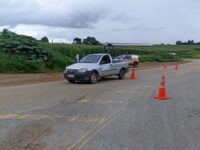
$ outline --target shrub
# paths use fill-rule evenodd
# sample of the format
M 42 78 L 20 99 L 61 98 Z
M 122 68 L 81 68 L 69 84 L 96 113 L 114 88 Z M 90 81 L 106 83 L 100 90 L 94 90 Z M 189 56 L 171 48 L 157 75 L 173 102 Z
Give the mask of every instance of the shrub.
M 44 64 L 40 62 L 27 60 L 25 57 L 21 56 L 15 56 L 7 54 L 0 54 L 0 72 L 3 73 L 36 73 L 43 72 L 47 71 L 47 69 Z

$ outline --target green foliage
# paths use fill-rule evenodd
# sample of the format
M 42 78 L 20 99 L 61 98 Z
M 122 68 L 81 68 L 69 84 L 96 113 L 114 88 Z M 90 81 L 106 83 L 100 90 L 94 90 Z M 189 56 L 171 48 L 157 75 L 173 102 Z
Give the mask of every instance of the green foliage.
M 143 62 L 153 62 L 158 61 L 156 62 L 175 61 L 179 61 L 183 59 L 184 58 L 199 58 L 200 48 L 200 46 L 196 45 L 155 45 L 151 46 L 118 46 L 108 47 L 108 51 L 112 56 L 116 56 L 124 54 L 135 54 L 140 56 L 140 61 Z M 75 58 L 76 54 L 78 54 L 82 57 L 85 55 L 92 53 L 105 53 L 106 49 L 102 46 L 86 45 L 81 45 L 61 44 L 46 44 L 43 46 L 47 48 L 45 49 L 51 49 L 60 53 L 65 56 L 68 56 L 72 58 Z M 175 56 L 169 53 L 176 53 L 176 55 Z
M 178 57 L 181 58 L 190 58 L 193 59 L 191 58 L 198 59 L 200 58 L 200 51 L 196 51 L 192 50 L 190 51 L 181 51 L 178 53 Z
M 0 53 L 0 72 L 3 73 L 35 73 L 46 72 L 47 70 L 47 69 L 44 64 L 44 63 L 39 62 L 35 61 L 27 60 L 25 57 L 16 55 L 4 54 Z
M 74 62 L 72 58 L 68 57 L 67 55 L 63 55 L 61 52 L 57 51 L 49 50 L 51 52 L 52 56 L 49 60 L 48 67 L 49 68 L 52 70 L 57 71 L 63 71 L 66 66 L 67 65 L 72 64 Z
M 0 38 L 0 42 L 1 52 L 12 55 L 12 54 L 17 55 L 23 56 L 30 60 L 34 60 L 45 61 L 48 59 L 48 55 L 47 51 L 44 50 L 41 46 L 39 42 L 35 39 L 31 37 L 20 35 L 18 35 L 14 33 L 7 30 L 5 30 L 1 33 Z
M 180 61 L 181 59 L 176 56 L 171 55 L 167 54 L 155 54 L 157 55 L 153 54 L 155 55 L 149 54 L 151 55 L 141 55 L 140 57 L 140 61 L 143 62 L 156 62 L 154 61 L 159 62 L 167 62 Z
M 63 44 L 59 44 L 45 43 L 37 40 L 31 37 L 16 34 L 7 30 L 3 30 L 0 34 L 0 72 L 18 73 L 35 72 L 48 72 L 63 71 L 66 66 L 73 63 L 77 54 L 79 54 L 81 58 L 87 54 L 96 53 L 104 53 L 109 52 L 112 56 L 116 56 L 124 54 L 136 54 L 140 56 L 140 62 L 152 62 L 156 61 L 159 62 L 174 61 L 178 61 L 185 58 L 200 58 L 200 45 L 164 45 L 142 46 L 113 46 L 106 48 L 100 45 L 79 45 Z M 176 55 L 171 54 L 176 52 Z
M 66 65 L 68 65 L 72 63 L 72 59 L 68 57 L 64 56 L 58 51 L 50 51 L 52 50 L 47 48 L 47 49 L 43 46 L 42 42 L 38 41 L 34 38 L 22 35 L 18 35 L 5 29 L 0 34 L 0 57 L 1 61 L 0 72 L 21 72 L 19 73 L 25 72 L 23 73 L 30 72 L 39 72 L 56 71 L 60 71 L 65 69 Z

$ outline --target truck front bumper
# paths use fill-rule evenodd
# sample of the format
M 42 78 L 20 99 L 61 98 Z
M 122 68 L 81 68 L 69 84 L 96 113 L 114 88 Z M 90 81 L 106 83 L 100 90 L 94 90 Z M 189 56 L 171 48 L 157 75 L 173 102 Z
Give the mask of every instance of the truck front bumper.
M 90 71 L 87 71 L 83 73 L 81 73 L 75 70 L 73 71 L 68 70 L 70 71 L 64 72 L 64 78 L 71 81 L 80 82 L 84 82 L 89 81 L 91 73 Z

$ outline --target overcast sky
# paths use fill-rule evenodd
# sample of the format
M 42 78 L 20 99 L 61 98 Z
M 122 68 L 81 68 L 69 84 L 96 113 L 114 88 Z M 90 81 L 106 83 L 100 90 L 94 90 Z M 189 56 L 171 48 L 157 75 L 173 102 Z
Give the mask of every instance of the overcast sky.
M 176 40 L 180 40 L 185 41 L 191 39 L 196 41 L 200 41 L 200 0 L 122 0 L 64 0 L 0 0 L 0 30 L 7 28 L 18 33 L 32 36 L 38 39 L 44 36 L 47 36 L 55 41 L 68 42 L 72 42 L 73 38 L 76 37 L 84 38 L 88 36 L 94 36 L 101 42 L 139 43 L 147 43 L 151 44 L 162 43 L 175 43 Z

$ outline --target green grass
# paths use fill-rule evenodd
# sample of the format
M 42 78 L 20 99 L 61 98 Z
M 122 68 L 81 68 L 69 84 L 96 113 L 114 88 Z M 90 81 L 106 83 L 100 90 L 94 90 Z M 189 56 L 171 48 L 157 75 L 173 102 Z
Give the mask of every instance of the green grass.
M 67 64 L 72 64 L 73 62 L 73 60 L 69 57 L 65 56 L 64 58 L 62 55 L 58 54 L 54 53 L 52 53 L 52 57 L 48 60 L 50 61 L 45 62 L 38 60 L 30 60 L 23 56 L 0 53 L 0 73 L 36 73 L 53 72 L 59 72 L 63 71 Z
M 121 46 L 114 47 L 110 47 L 108 48 L 108 53 L 109 53 L 113 56 L 117 56 L 123 54 L 136 54 L 140 56 L 140 61 L 143 62 L 158 62 L 175 61 L 179 61 L 185 58 L 200 58 L 200 46 L 196 45 L 154 45 L 152 46 L 127 46 L 119 47 Z M 93 53 L 103 53 L 107 52 L 102 46 L 92 46 L 80 45 L 60 44 L 46 44 L 43 46 L 47 49 L 51 49 L 52 51 L 56 51 L 60 53 L 64 56 L 68 56 L 72 58 L 75 58 L 76 54 L 78 54 L 82 57 L 85 55 Z M 176 53 L 176 56 L 171 55 L 170 53 Z
M 33 73 L 37 73 L 44 72 L 48 71 L 44 64 L 40 62 L 32 61 L 26 59 L 25 57 L 21 56 L 15 56 L 7 54 L 0 54 L 0 72 L 3 73 Z
M 108 52 L 113 56 L 117 56 L 123 54 L 136 54 L 140 56 L 140 62 L 161 62 L 180 61 L 185 58 L 200 58 L 200 45 L 164 45 L 142 46 L 118 46 L 108 47 L 107 50 L 102 46 L 79 45 L 65 44 L 55 44 L 43 43 L 31 37 L 26 36 L 22 35 L 18 35 L 9 31 L 5 31 L 0 34 L 0 73 L 29 73 L 52 72 L 59 72 L 64 70 L 66 66 L 74 63 L 76 54 L 80 54 L 80 58 L 88 54 L 95 53 L 104 53 Z M 169 53 L 176 53 L 175 56 Z
M 43 61 L 35 59 L 31 59 L 22 55 L 0 53 L 0 72 L 9 73 L 30 73 L 51 72 L 58 72 L 63 71 L 66 66 L 71 64 L 74 62 L 76 54 L 79 54 L 81 58 L 85 55 L 93 53 L 104 53 L 107 51 L 101 46 L 72 45 L 68 44 L 45 44 L 41 43 L 42 51 L 48 53 L 48 61 Z M 183 45 L 179 46 L 173 45 L 156 45 L 152 46 L 138 46 L 114 47 L 108 48 L 108 53 L 114 56 L 125 54 L 139 54 L 141 62 L 165 62 L 180 61 L 186 58 L 200 58 L 200 46 L 192 45 Z M 176 53 L 176 57 L 172 55 L 168 53 Z

